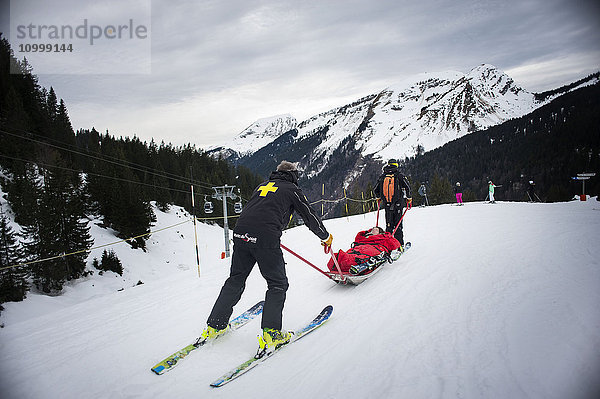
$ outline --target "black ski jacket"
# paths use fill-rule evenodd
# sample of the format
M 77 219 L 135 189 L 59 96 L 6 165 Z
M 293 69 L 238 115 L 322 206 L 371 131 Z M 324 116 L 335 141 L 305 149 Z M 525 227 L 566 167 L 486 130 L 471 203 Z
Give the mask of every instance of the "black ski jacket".
M 386 165 L 383 169 L 383 173 L 379 177 L 375 187 L 374 192 L 377 198 L 383 198 L 382 186 L 386 175 L 390 174 L 394 174 L 394 180 L 396 184 L 395 190 L 398 190 L 399 195 L 397 196 L 398 198 L 395 203 L 391 204 L 386 202 L 386 207 L 392 207 L 392 208 L 400 206 L 402 208 L 405 204 L 405 200 L 402 194 L 402 190 L 405 190 L 407 198 L 412 198 L 410 186 L 405 176 L 400 172 L 396 166 L 392 165 Z
M 329 235 L 321 220 L 310 206 L 307 199 L 297 184 L 298 176 L 289 172 L 272 172 L 268 181 L 261 184 L 255 189 L 251 198 L 244 208 L 234 228 L 234 239 L 240 240 L 254 244 L 259 247 L 265 247 L 272 248 L 279 247 L 282 231 L 289 222 L 291 216 L 294 211 L 298 212 L 309 229 L 322 240 L 328 239 Z

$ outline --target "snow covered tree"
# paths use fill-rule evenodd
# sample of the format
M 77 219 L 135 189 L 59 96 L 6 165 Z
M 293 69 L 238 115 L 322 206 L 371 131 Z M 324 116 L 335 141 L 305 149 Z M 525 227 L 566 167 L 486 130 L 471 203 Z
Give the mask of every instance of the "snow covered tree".
M 26 269 L 10 267 L 20 263 L 19 252 L 19 246 L 17 240 L 16 235 L 9 224 L 9 220 L 0 208 L 0 304 L 11 301 L 21 301 L 25 298 L 28 288 L 28 284 L 26 278 Z
M 60 292 L 65 282 L 69 280 L 81 277 L 84 273 L 88 251 L 92 244 L 88 226 L 85 220 L 85 207 L 83 201 L 83 192 L 79 176 L 60 171 L 55 172 L 45 171 L 43 190 L 38 209 L 35 222 L 24 227 L 25 240 L 23 244 L 29 260 L 50 259 L 33 266 L 33 282 L 38 289 L 46 293 L 53 293 Z M 64 256 L 56 258 L 59 254 Z
M 97 259 L 94 259 L 94 266 L 98 269 L 102 271 L 112 271 L 120 275 L 124 274 L 123 273 L 123 269 L 122 264 L 113 250 L 105 251 L 104 249 L 101 259 L 100 263 L 98 263 Z

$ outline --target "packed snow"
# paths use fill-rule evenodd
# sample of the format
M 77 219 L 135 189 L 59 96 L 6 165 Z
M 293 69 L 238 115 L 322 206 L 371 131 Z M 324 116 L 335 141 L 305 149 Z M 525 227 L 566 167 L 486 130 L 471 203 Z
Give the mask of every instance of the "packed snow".
M 62 295 L 53 297 L 30 293 L 23 303 L 7 303 L 1 316 L 0 343 L 1 398 L 143 398 L 166 397 L 191 398 L 440 398 L 592 398 L 600 380 L 600 245 L 600 202 L 593 200 L 548 204 L 510 203 L 469 203 L 461 207 L 445 205 L 411 209 L 405 217 L 404 231 L 414 246 L 401 257 L 359 286 L 337 285 L 290 254 L 285 254 L 290 284 L 284 314 L 284 326 L 292 330 L 309 320 L 327 304 L 335 306 L 332 318 L 319 329 L 283 350 L 247 374 L 221 388 L 209 388 L 211 382 L 255 353 L 261 323 L 257 318 L 239 330 L 194 352 L 174 369 L 159 377 L 149 370 L 155 363 L 193 341 L 200 333 L 229 269 L 229 259 L 221 259 L 224 232 L 218 227 L 199 223 L 200 278 L 195 260 L 193 223 L 189 222 L 152 234 L 146 253 L 122 243 L 111 246 L 123 263 L 126 272 L 122 277 L 110 272 L 71 282 Z M 348 249 L 357 231 L 373 226 L 377 216 L 373 213 L 324 221 L 334 238 L 334 248 Z M 327 261 L 318 240 L 304 225 L 284 232 L 282 242 L 323 268 Z M 263 299 L 266 284 L 255 267 L 235 314 Z M 157 210 L 156 230 L 189 220 L 189 216 L 178 207 L 165 214 Z M 91 224 L 96 246 L 117 241 L 113 232 Z M 92 251 L 88 262 L 100 257 L 102 249 Z

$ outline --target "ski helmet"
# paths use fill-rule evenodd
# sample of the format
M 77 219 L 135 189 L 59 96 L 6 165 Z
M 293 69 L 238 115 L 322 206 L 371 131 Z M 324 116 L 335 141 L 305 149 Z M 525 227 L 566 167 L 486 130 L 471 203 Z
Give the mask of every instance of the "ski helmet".
M 398 165 L 398 161 L 395 159 L 391 159 L 388 161 L 388 165 L 392 165 L 397 167 Z

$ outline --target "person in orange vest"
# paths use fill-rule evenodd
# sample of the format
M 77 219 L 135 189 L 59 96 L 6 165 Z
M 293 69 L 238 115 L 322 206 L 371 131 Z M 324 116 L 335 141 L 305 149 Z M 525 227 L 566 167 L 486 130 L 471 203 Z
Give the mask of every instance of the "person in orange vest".
M 378 199 L 384 204 L 386 223 L 386 231 L 392 233 L 398 224 L 398 227 L 394 235 L 403 247 L 404 245 L 403 228 L 401 220 L 404 206 L 412 207 L 411 189 L 407 179 L 398 169 L 398 161 L 395 159 L 390 159 L 383 169 L 383 173 L 379 177 L 375 186 L 374 192 Z

